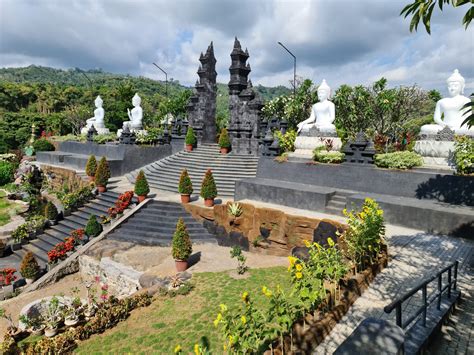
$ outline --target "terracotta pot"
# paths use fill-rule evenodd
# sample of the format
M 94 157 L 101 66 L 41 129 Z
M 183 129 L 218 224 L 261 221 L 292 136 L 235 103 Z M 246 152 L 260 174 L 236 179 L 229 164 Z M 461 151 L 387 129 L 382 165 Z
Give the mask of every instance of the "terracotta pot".
M 99 193 L 103 193 L 107 191 L 106 186 L 104 186 L 98 185 L 97 188 Z
M 220 153 L 223 154 L 227 154 L 229 152 L 229 148 L 225 147 L 221 147 L 220 149 Z
M 140 203 L 144 201 L 146 199 L 147 195 L 139 195 L 137 196 L 138 202 L 139 203 Z
M 175 263 L 177 272 L 181 272 L 185 271 L 188 267 L 188 261 L 186 260 L 175 260 Z
M 213 207 L 214 205 L 214 198 L 210 198 L 212 199 L 205 199 L 204 202 L 205 206 L 208 207 Z
M 188 194 L 181 194 L 181 202 L 184 204 L 186 204 L 190 202 L 190 195 Z
M 193 145 L 187 144 L 186 145 L 186 150 L 187 152 L 191 152 L 193 149 Z
M 94 182 L 95 180 L 95 176 L 88 176 L 90 182 Z

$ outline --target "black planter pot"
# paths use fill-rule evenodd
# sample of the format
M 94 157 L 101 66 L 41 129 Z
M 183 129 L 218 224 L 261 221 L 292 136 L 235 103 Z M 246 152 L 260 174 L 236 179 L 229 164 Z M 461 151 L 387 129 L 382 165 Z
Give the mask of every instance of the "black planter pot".
M 12 251 L 20 250 L 22 248 L 22 244 L 21 242 L 19 243 L 13 243 L 11 246 Z

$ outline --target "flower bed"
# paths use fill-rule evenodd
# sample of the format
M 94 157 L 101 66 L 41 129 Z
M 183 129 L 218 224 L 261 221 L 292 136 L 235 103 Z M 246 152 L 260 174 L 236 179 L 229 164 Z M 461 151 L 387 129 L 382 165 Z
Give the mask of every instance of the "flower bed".
M 78 229 L 71 232 L 69 237 L 66 237 L 64 241 L 57 244 L 47 253 L 48 257 L 48 263 L 51 265 L 56 263 L 67 258 L 69 252 L 75 251 L 75 246 L 81 244 L 84 237 L 84 229 Z
M 134 191 L 127 191 L 119 196 L 117 200 L 114 205 L 108 209 L 108 214 L 110 218 L 114 218 L 118 215 L 123 213 L 130 205 L 132 201 L 134 195 Z

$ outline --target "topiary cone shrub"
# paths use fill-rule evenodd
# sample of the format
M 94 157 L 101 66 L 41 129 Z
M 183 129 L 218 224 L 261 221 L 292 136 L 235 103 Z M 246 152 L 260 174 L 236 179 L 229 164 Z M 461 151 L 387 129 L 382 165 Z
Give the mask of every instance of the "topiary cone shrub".
M 182 203 L 189 203 L 190 199 L 190 195 L 192 194 L 193 190 L 192 183 L 188 173 L 186 169 L 184 169 L 181 174 L 179 182 L 178 191 L 181 195 L 181 199 Z
M 99 192 L 102 193 L 106 191 L 106 186 L 110 177 L 110 169 L 107 161 L 105 157 L 102 157 L 98 165 L 95 176 L 95 182 Z
M 185 139 L 186 151 L 192 151 L 194 147 L 195 147 L 197 143 L 197 139 L 195 135 L 194 131 L 192 127 L 189 127 L 186 134 Z
M 102 225 L 98 222 L 95 215 L 90 215 L 89 219 L 85 228 L 85 233 L 89 238 L 93 238 L 97 236 L 101 233 L 103 229 Z
M 56 224 L 58 216 L 58 211 L 55 205 L 50 201 L 48 201 L 45 207 L 44 214 L 45 217 L 49 220 L 50 224 Z
M 40 272 L 40 267 L 35 258 L 32 252 L 27 252 L 23 258 L 20 268 L 20 272 L 21 274 L 25 279 L 27 283 L 28 284 L 32 283 L 38 276 Z
M 212 170 L 208 169 L 203 179 L 201 187 L 201 196 L 205 201 L 205 206 L 210 207 L 214 206 L 214 199 L 217 195 L 217 188 L 212 174 Z
M 136 178 L 134 191 L 135 193 L 138 197 L 138 202 L 140 203 L 145 199 L 147 195 L 150 191 L 148 183 L 145 174 L 143 170 L 140 170 Z
M 183 271 L 187 269 L 188 259 L 192 252 L 192 243 L 184 222 L 181 217 L 177 223 L 175 232 L 173 236 L 172 245 L 172 255 L 175 260 L 177 271 L 179 272 Z
M 220 133 L 219 140 L 218 145 L 219 143 L 220 148 L 220 152 L 223 154 L 227 154 L 230 149 L 231 145 L 231 143 L 227 129 L 223 128 Z
M 85 170 L 87 175 L 88 176 L 90 181 L 94 181 L 94 178 L 96 173 L 97 167 L 97 163 L 96 159 L 94 155 L 90 155 L 90 156 L 88 159 Z

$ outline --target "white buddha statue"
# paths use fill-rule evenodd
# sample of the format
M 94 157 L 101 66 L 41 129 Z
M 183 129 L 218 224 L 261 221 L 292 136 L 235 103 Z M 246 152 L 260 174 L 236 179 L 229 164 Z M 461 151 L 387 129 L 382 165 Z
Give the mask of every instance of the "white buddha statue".
M 441 130 L 447 126 L 457 134 L 474 136 L 474 128 L 469 129 L 464 125 L 463 127 L 462 123 L 465 118 L 464 113 L 469 110 L 462 110 L 462 108 L 466 103 L 470 102 L 470 99 L 462 95 L 464 93 L 465 81 L 456 68 L 451 76 L 447 79 L 448 89 L 450 97 L 441 99 L 437 102 L 434 114 L 434 118 L 435 124 L 429 124 L 421 127 L 420 135 L 434 136 Z
M 86 135 L 88 131 L 93 125 L 98 134 L 106 134 L 110 132 L 105 126 L 104 121 L 105 111 L 102 106 L 103 105 L 103 101 L 99 95 L 95 100 L 95 104 L 96 108 L 94 111 L 94 117 L 90 118 L 86 120 L 86 126 L 82 128 L 81 133 Z
M 140 105 L 141 103 L 141 99 L 136 92 L 134 96 L 132 99 L 132 103 L 134 107 L 132 110 L 128 109 L 127 110 L 128 116 L 130 120 L 131 121 L 127 121 L 123 122 L 123 127 L 128 126 L 131 131 L 134 130 L 140 130 L 142 129 L 143 111 Z
M 316 127 L 322 134 L 327 133 L 336 134 L 336 128 L 333 123 L 335 119 L 335 104 L 329 101 L 330 93 L 330 88 L 327 84 L 324 78 L 322 82 L 318 87 L 317 92 L 319 102 L 313 105 L 311 110 L 311 114 L 309 118 L 301 122 L 297 125 L 298 129 L 298 133 L 303 132 L 309 131 L 312 127 Z

